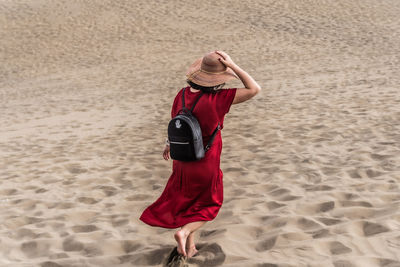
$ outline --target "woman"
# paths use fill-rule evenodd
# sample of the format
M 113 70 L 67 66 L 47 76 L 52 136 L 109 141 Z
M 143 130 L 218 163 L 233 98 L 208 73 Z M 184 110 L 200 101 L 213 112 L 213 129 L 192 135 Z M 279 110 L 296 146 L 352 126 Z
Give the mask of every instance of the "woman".
M 197 253 L 194 241 L 194 233 L 207 221 L 213 220 L 217 215 L 223 201 L 223 185 L 222 180 L 223 174 L 220 168 L 220 156 L 222 148 L 222 140 L 220 130 L 214 140 L 211 147 L 206 153 L 205 157 L 200 160 L 191 162 L 173 161 L 173 171 L 162 194 L 157 201 L 145 209 L 140 219 L 149 225 L 167 228 L 176 228 L 181 227 L 174 235 L 177 245 L 178 253 L 189 258 Z M 184 91 L 185 106 L 191 108 L 200 91 L 206 92 L 196 104 L 193 114 L 198 120 L 202 129 L 203 143 L 206 144 L 219 122 L 222 130 L 224 117 L 229 110 L 231 105 L 241 103 L 248 100 L 257 94 L 261 89 L 255 80 L 232 60 L 229 55 L 222 51 L 214 51 L 195 61 L 190 67 L 187 73 L 188 88 L 181 89 L 175 98 L 170 116 L 175 117 L 182 108 L 182 95 Z M 237 88 L 219 90 L 227 81 L 238 77 L 242 82 L 245 88 L 235 89 Z M 167 142 L 163 155 L 164 159 L 169 160 L 169 146 Z

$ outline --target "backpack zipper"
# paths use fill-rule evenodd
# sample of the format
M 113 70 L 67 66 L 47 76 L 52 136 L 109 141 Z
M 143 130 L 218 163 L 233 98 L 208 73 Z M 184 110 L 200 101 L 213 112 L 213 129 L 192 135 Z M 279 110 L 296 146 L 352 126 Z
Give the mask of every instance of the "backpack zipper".
M 185 144 L 189 144 L 189 142 L 182 142 L 170 141 L 170 143 L 175 144 L 181 144 L 181 145 Z

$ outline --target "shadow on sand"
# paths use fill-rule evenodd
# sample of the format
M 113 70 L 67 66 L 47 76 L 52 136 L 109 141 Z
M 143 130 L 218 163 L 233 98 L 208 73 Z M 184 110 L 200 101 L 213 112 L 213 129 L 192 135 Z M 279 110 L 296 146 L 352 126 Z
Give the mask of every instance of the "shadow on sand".
M 217 266 L 221 265 L 225 260 L 226 256 L 221 247 L 221 246 L 216 243 L 207 244 L 207 243 L 197 245 L 198 252 L 193 258 L 187 259 L 179 254 L 176 247 L 172 250 L 168 257 L 167 257 L 163 266 L 166 267 L 188 267 L 190 263 L 190 265 L 205 266 Z

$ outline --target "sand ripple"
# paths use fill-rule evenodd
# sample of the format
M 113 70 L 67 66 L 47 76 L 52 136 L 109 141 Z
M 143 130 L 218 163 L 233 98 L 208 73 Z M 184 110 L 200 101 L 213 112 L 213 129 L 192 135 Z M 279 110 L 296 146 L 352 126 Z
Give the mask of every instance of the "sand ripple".
M 185 68 L 198 56 L 212 49 L 224 49 L 263 86 L 263 92 L 250 102 L 233 107 L 225 122 L 222 167 L 224 174 L 224 204 L 217 218 L 197 232 L 199 255 L 185 263 L 189 266 L 245 266 L 268 267 L 328 266 L 339 267 L 400 266 L 400 133 L 399 55 L 400 5 L 396 0 L 336 1 L 294 0 L 276 1 L 145 1 L 79 1 L 3 0 L 0 4 L 0 156 L 0 266 L 31 266 L 52 267 L 87 266 L 162 266 L 174 246 L 173 231 L 149 227 L 138 220 L 142 210 L 160 195 L 170 174 L 171 162 L 164 162 L 161 157 L 172 98 L 184 83 Z

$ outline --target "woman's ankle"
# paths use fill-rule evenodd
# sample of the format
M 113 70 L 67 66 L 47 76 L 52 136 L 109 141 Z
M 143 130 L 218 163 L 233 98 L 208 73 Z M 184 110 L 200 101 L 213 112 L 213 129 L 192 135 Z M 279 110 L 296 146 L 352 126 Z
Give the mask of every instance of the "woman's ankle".
M 196 249 L 196 248 L 195 244 L 189 244 L 191 245 L 187 244 L 186 247 L 186 249 Z

